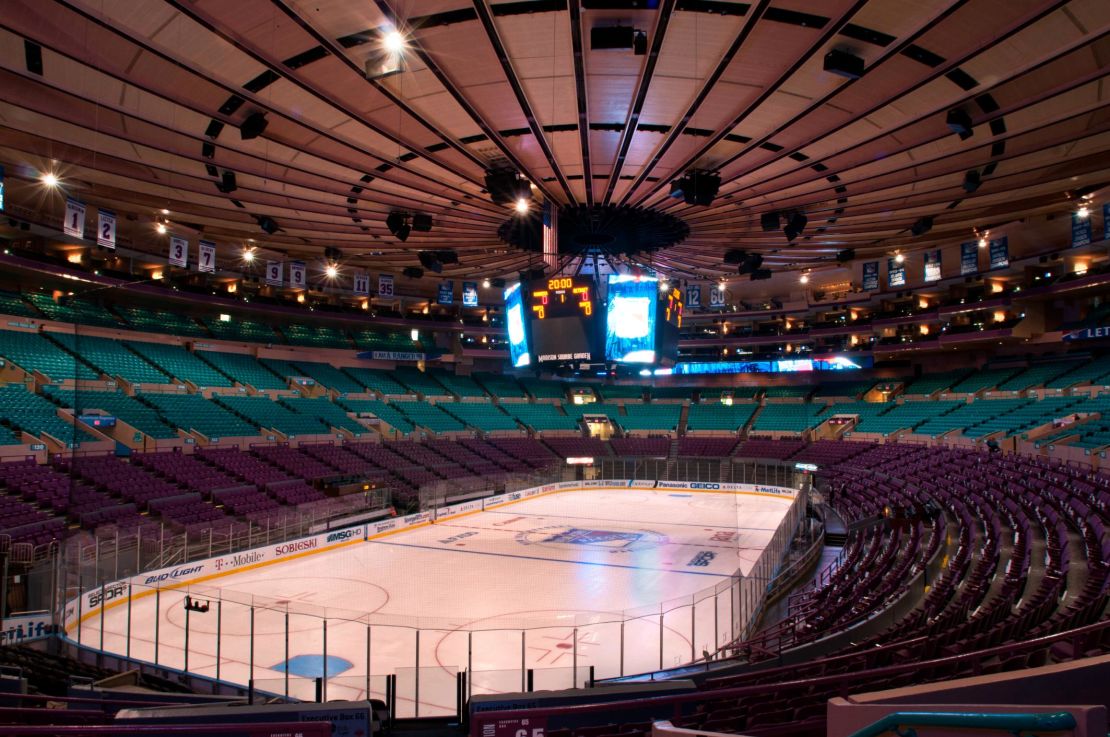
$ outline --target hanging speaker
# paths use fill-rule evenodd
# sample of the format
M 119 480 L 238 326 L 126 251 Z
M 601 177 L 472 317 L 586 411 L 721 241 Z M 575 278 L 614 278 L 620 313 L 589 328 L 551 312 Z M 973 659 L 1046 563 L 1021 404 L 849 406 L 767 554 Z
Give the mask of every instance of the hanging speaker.
M 429 232 L 432 228 L 432 219 L 431 215 L 423 213 L 416 213 L 412 215 L 411 224 L 412 230 L 416 232 Z
M 264 132 L 268 125 L 268 121 L 263 112 L 254 112 L 246 117 L 240 126 L 240 134 L 242 140 L 250 140 L 258 137 Z

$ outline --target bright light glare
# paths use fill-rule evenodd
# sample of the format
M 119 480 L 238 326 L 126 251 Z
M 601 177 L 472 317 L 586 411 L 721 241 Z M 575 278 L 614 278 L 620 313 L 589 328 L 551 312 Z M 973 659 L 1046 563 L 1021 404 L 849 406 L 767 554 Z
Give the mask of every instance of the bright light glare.
M 1088 207 L 1084 205 L 1077 210 L 1077 214 L 1079 218 L 1084 219 L 1089 216 L 1089 211 Z
M 669 290 L 669 283 L 665 281 L 661 281 L 659 284 L 659 288 L 661 292 L 665 292 Z
M 516 201 L 515 208 L 516 212 L 522 214 L 528 212 L 529 208 L 529 201 L 525 198 L 521 197 Z
M 164 215 L 169 215 L 170 213 L 171 212 L 167 209 L 163 208 L 161 211 L 161 214 Z
M 906 257 L 902 254 L 900 253 L 895 255 L 895 261 L 900 264 L 904 262 L 905 258 Z
M 484 279 L 481 285 L 485 288 L 490 288 L 491 284 L 491 283 L 489 279 Z
M 167 231 L 166 224 L 159 222 L 156 226 L 156 231 L 160 234 L 165 234 Z
M 338 276 L 338 267 L 334 264 L 329 264 L 326 268 L 326 273 L 325 271 L 327 277 L 333 279 Z
M 398 53 L 402 51 L 406 48 L 406 42 L 404 36 L 397 30 L 393 30 L 386 34 L 383 39 L 383 47 L 388 51 L 392 53 Z
M 980 238 L 978 242 L 978 247 L 981 248 L 986 248 L 988 243 L 986 238 Z
M 800 277 L 800 283 L 805 284 L 809 283 L 809 276 L 806 274 L 802 274 Z
M 41 175 L 41 181 L 45 186 L 50 187 L 54 187 L 58 186 L 59 182 L 58 178 L 53 172 L 48 172 Z
M 242 257 L 244 262 L 249 263 L 254 262 L 255 255 L 253 250 L 244 250 Z

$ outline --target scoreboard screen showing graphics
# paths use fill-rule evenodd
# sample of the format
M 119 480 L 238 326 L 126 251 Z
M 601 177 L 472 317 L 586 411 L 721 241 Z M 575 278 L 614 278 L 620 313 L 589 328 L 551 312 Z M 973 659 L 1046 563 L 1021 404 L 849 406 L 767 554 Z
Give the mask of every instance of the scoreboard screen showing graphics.
M 511 363 L 515 369 L 531 365 L 531 357 L 528 345 L 523 300 L 523 289 L 521 284 L 517 283 L 507 288 L 504 294 L 505 299 L 506 321 Z
M 595 286 L 591 280 L 572 277 L 553 277 L 543 282 L 530 284 L 528 289 L 529 311 L 529 324 L 533 351 L 538 362 L 548 362 L 581 360 L 588 361 L 593 358 L 596 331 Z
M 656 278 L 625 275 L 610 275 L 608 279 L 608 301 L 606 325 L 605 360 L 624 363 L 643 363 L 648 364 L 656 362 L 656 323 L 659 305 L 658 282 Z

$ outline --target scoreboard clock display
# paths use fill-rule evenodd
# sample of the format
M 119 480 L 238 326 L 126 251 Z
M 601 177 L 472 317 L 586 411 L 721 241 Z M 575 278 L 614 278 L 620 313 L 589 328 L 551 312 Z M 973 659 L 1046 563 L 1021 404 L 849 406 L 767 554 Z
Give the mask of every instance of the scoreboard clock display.
M 595 322 L 595 285 L 590 279 L 563 276 L 550 278 L 543 282 L 529 285 L 528 293 L 529 315 L 533 352 L 538 362 L 589 360 L 593 357 L 596 331 Z

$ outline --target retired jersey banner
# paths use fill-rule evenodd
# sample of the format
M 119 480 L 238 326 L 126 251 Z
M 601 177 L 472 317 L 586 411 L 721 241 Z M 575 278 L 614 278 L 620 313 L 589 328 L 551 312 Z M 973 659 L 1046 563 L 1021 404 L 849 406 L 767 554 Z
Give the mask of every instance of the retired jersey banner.
M 356 273 L 353 277 L 353 292 L 358 295 L 369 295 L 369 283 L 370 279 L 369 274 L 363 273 Z
M 84 227 L 86 208 L 84 204 L 71 198 L 67 198 L 66 204 L 65 217 L 63 228 L 65 234 L 73 237 L 84 238 Z
M 1072 248 L 1085 246 L 1090 244 L 1092 240 L 1092 226 L 1091 217 L 1089 214 L 1082 216 L 1077 212 L 1073 212 L 1071 216 L 1071 244 Z
M 479 302 L 477 282 L 463 282 L 462 287 L 462 303 L 464 307 L 477 307 Z
M 98 209 L 97 245 L 101 247 L 114 250 L 116 248 L 117 230 L 117 219 L 114 212 L 101 209 Z
M 990 270 L 1009 267 L 1008 248 L 1008 238 L 1004 236 L 997 239 L 991 239 L 989 242 Z
M 268 285 L 275 286 L 281 286 L 283 282 L 283 264 L 280 262 L 267 261 L 265 280 Z
M 1110 203 L 1108 203 L 1103 205 L 1102 209 L 1104 222 L 1104 239 L 1110 240 Z
M 304 262 L 299 261 L 295 261 L 290 263 L 289 276 L 290 286 L 294 288 L 304 288 L 306 285 L 305 266 Z
M 168 263 L 173 266 L 186 267 L 188 260 L 188 248 L 189 244 L 187 239 L 176 236 L 170 236 Z
M 393 275 L 387 274 L 382 274 L 379 276 L 378 297 L 394 297 L 394 280 Z
M 934 251 L 926 251 L 923 256 L 924 260 L 924 282 L 930 282 L 939 281 L 941 278 L 941 248 Z
M 865 291 L 875 291 L 879 289 L 879 261 L 863 262 L 862 281 L 862 289 Z
M 198 246 L 198 250 L 197 271 L 207 273 L 214 273 L 216 261 L 216 244 L 210 241 L 200 240 Z
M 4 196 L 5 176 L 4 167 L 0 165 L 0 211 L 4 211 Z
M 904 262 L 900 264 L 894 256 L 888 259 L 888 287 L 898 287 L 905 286 L 906 282 L 906 272 Z
M 449 305 L 453 304 L 453 281 L 447 280 L 440 283 L 438 291 L 437 303 L 441 305 Z
M 725 307 L 727 299 L 727 294 L 726 290 L 718 286 L 710 290 L 709 295 L 709 307 L 715 309 L 722 309 Z
M 701 306 L 701 285 L 695 285 L 687 285 L 686 292 L 686 306 L 692 308 L 696 308 Z
M 961 269 L 960 274 L 964 275 L 975 274 L 978 270 L 978 253 L 979 249 L 976 241 L 966 242 L 961 244 Z

